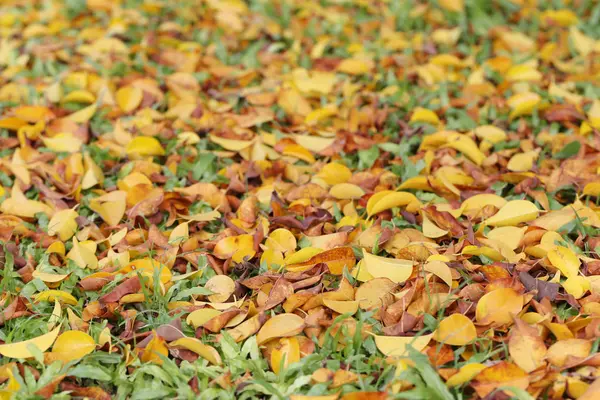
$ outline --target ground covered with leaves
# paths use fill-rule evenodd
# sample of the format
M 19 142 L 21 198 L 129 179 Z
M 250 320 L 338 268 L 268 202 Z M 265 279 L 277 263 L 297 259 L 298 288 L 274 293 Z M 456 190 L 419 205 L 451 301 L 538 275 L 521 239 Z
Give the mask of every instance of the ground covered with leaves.
M 121 0 L 5 0 L 0 17 L 0 398 L 181 399 L 499 399 L 596 399 L 600 397 L 600 205 L 600 3 L 589 0 L 436 0 L 431 2 L 382 0 Z

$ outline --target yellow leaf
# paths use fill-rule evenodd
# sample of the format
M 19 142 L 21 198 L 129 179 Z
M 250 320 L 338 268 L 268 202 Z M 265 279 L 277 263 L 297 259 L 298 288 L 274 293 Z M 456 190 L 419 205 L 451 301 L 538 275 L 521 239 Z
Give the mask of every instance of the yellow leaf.
M 157 335 L 155 331 L 153 331 L 153 337 L 148 343 L 144 349 L 140 358 L 142 362 L 149 362 L 157 364 L 162 366 L 163 360 L 161 357 L 168 357 L 168 349 L 163 338 Z
M 74 153 L 79 152 L 83 143 L 80 139 L 74 136 L 70 133 L 60 133 L 54 137 L 48 138 L 41 137 L 44 145 L 54 152 L 61 152 Z
M 21 106 L 13 110 L 15 117 L 30 123 L 37 123 L 38 121 L 45 120 L 49 119 L 52 115 L 52 113 L 48 107 L 42 106 L 28 105 L 26 106 Z
M 271 249 L 279 251 L 283 253 L 287 253 L 296 249 L 297 243 L 295 236 L 287 229 L 280 228 L 271 232 L 267 238 L 264 245 Z
M 558 341 L 548 348 L 546 356 L 547 359 L 552 365 L 560 367 L 564 366 L 569 361 L 569 357 L 572 357 L 581 359 L 588 356 L 592 348 L 592 344 L 589 340 L 581 339 L 569 339 Z
M 414 337 L 405 337 L 383 336 L 374 335 L 376 346 L 385 356 L 403 357 L 407 355 L 407 349 L 410 344 L 416 351 L 421 351 L 425 348 L 432 338 L 433 334 Z
M 409 206 L 412 208 L 418 208 L 421 203 L 412 193 L 406 192 L 399 192 L 385 191 L 380 195 L 378 193 L 370 198 L 367 204 L 367 211 L 369 216 L 371 216 L 386 210 L 396 207 Z M 374 197 L 375 199 L 371 204 L 369 204 Z
M 267 248 L 263 253 L 260 260 L 261 265 L 265 263 L 268 269 L 272 270 L 284 265 L 284 260 L 282 252 L 278 250 L 270 248 Z
M 509 120 L 525 115 L 530 115 L 533 111 L 539 104 L 542 98 L 536 93 L 530 92 L 522 92 L 514 95 L 507 100 L 508 105 L 512 110 L 509 116 Z
M 577 216 L 574 207 L 567 206 L 562 209 L 558 210 L 554 210 L 547 213 L 534 220 L 531 225 L 539 227 L 545 229 L 549 231 L 555 231 L 570 222 L 575 220 Z M 579 217 L 582 218 L 581 214 Z
M 217 365 L 221 365 L 222 361 L 220 356 L 218 352 L 213 347 L 203 344 L 199 339 L 188 337 L 183 337 L 169 343 L 169 347 L 182 347 L 188 350 L 192 351 L 208 361 L 212 364 Z
M 51 352 L 46 354 L 46 362 L 50 363 L 56 360 L 60 360 L 66 363 L 79 359 L 94 351 L 96 347 L 96 344 L 93 338 L 87 333 L 76 330 L 71 330 L 63 333 L 56 339 Z
M 519 245 L 524 235 L 527 228 L 526 227 L 522 228 L 510 226 L 505 226 L 496 228 L 487 233 L 487 238 L 504 243 L 512 250 L 515 250 Z
M 133 86 L 128 86 L 120 88 L 116 93 L 115 98 L 117 104 L 122 111 L 126 113 L 129 113 L 137 108 L 140 104 L 143 98 L 143 93 L 141 89 L 137 87 Z
M 486 294 L 481 298 L 477 304 L 476 313 L 476 320 L 482 324 L 489 324 L 491 323 L 499 325 L 511 324 L 513 315 L 519 313 L 523 307 L 523 296 L 519 294 L 510 288 L 500 288 Z
M 524 172 L 532 170 L 534 163 L 538 156 L 538 151 L 529 151 L 522 153 L 518 153 L 511 157 L 507 165 L 507 169 L 514 172 Z
M 600 197 L 600 182 L 592 182 L 587 184 L 586 184 L 583 190 L 582 194 L 596 197 Z
M 33 356 L 28 348 L 29 345 L 35 345 L 42 353 L 52 346 L 58 335 L 60 330 L 59 326 L 50 332 L 32 339 L 19 342 L 11 343 L 0 345 L 0 354 L 9 358 L 29 358 Z
M 312 110 L 310 103 L 296 90 L 292 88 L 282 90 L 279 94 L 278 100 L 278 104 L 288 115 L 298 115 L 303 117 L 309 114 Z
M 41 202 L 27 199 L 20 189 L 18 184 L 14 184 L 12 189 L 10 198 L 5 199 L 0 206 L 0 211 L 5 214 L 28 218 L 34 218 L 36 213 L 43 213 L 48 216 L 52 216 L 52 208 Z
M 66 95 L 61 99 L 61 103 L 66 103 L 70 102 L 77 103 L 93 103 L 96 99 L 94 94 L 87 90 L 74 90 Z
M 209 140 L 219 145 L 225 149 L 231 151 L 235 151 L 237 152 L 246 148 L 250 147 L 254 142 L 254 140 L 247 141 L 224 138 L 211 134 L 209 136 Z
M 576 299 L 579 299 L 585 295 L 585 293 L 591 290 L 591 283 L 587 276 L 572 276 L 567 279 L 562 285 L 566 292 L 571 295 Z
M 171 232 L 168 240 L 170 244 L 179 244 L 183 242 L 189 238 L 189 222 L 179 224 L 175 229 L 174 228 Z
M 557 24 L 563 27 L 567 27 L 573 25 L 577 25 L 579 21 L 577 15 L 572 10 L 566 9 L 562 9 L 558 10 L 547 10 L 540 14 L 540 20 L 547 25 L 552 24 Z
M 499 209 L 506 205 L 507 201 L 502 197 L 495 194 L 490 194 L 486 193 L 484 194 L 480 194 L 470 197 L 462 203 L 463 213 L 468 214 L 475 214 L 481 211 L 482 208 L 488 205 L 491 205 Z
M 214 293 L 208 296 L 209 301 L 216 303 L 223 302 L 227 300 L 231 296 L 235 290 L 235 283 L 229 276 L 225 275 L 216 275 L 208 280 L 204 287 Z
M 528 373 L 533 371 L 544 365 L 544 360 L 546 355 L 547 349 L 544 343 L 544 339 L 541 337 L 540 332 L 537 328 L 529 325 L 521 319 L 515 318 L 515 325 L 511 330 L 509 337 L 508 345 L 509 353 L 515 364 Z
M 160 156 L 165 155 L 165 151 L 158 140 L 156 138 L 147 136 L 137 136 L 132 139 L 127 145 L 126 150 L 128 156 L 132 158 L 136 159 L 149 156 Z
M 290 265 L 302 263 L 310 259 L 318 254 L 323 252 L 323 250 L 318 248 L 310 247 L 306 247 L 294 253 L 288 255 L 284 260 L 286 265 Z
M 501 142 L 506 140 L 507 136 L 505 132 L 501 129 L 495 126 L 491 125 L 484 125 L 474 129 L 473 132 L 477 137 L 483 140 L 486 140 L 493 144 Z
M 95 242 L 88 240 L 83 242 L 79 242 L 75 236 L 72 241 L 73 247 L 69 252 L 66 257 L 71 260 L 75 262 L 80 268 L 85 268 L 96 269 L 98 266 L 98 260 L 95 255 L 96 250 L 97 246 Z
M 424 271 L 432 273 L 438 277 L 452 289 L 452 274 L 450 269 L 444 261 L 434 259 L 431 255 L 426 262 L 423 267 Z
M 85 173 L 82 179 L 81 186 L 82 189 L 88 189 L 98 184 L 102 184 L 104 181 L 104 175 L 101 168 L 96 164 L 88 153 L 84 153 L 84 161 Z
M 333 300 L 328 298 L 324 298 L 323 301 L 324 305 L 330 309 L 340 314 L 345 314 L 349 313 L 351 315 L 355 314 L 358 310 L 359 306 L 359 301 L 355 301 Z
M 456 12 L 462 12 L 464 9 L 464 0 L 439 0 L 439 5 L 443 8 L 449 11 Z
M 462 153 L 477 165 L 481 165 L 486 157 L 479 149 L 474 141 L 469 137 L 465 135 L 454 133 L 449 136 L 447 140 L 446 146 L 452 148 L 461 152 Z
M 439 342 L 455 346 L 462 346 L 471 342 L 477 338 L 476 328 L 471 320 L 462 314 L 453 314 L 443 319 L 439 324 L 437 329 L 433 334 L 433 339 Z
M 423 122 L 428 123 L 432 125 L 439 125 L 440 121 L 436 113 L 430 110 L 421 107 L 417 107 L 413 112 L 409 121 L 410 123 L 417 122 Z
M 329 194 L 333 197 L 340 200 L 347 200 L 358 199 L 362 197 L 366 192 L 360 187 L 356 185 L 348 183 L 341 183 L 335 185 L 330 188 Z
M 65 119 L 73 122 L 82 124 L 87 122 L 93 117 L 97 110 L 97 105 L 94 103 L 89 106 L 84 108 L 69 115 Z
M 306 162 L 312 164 L 316 161 L 314 157 L 308 150 L 301 146 L 296 144 L 292 144 L 285 146 L 282 152 L 283 155 L 294 157 Z
M 350 169 L 346 166 L 342 164 L 338 163 L 329 163 L 324 166 L 319 172 L 317 176 L 324 180 L 328 185 L 333 185 L 345 183 L 352 177 L 352 173 Z
M 403 283 L 412 275 L 414 262 L 410 260 L 404 260 L 377 256 L 369 253 L 364 248 L 363 250 L 364 261 L 363 264 L 368 272 L 375 278 L 387 278 L 396 283 Z
M 522 65 L 515 65 L 510 67 L 506 73 L 505 78 L 510 82 L 537 82 L 541 81 L 543 75 L 536 69 L 530 65 L 524 64 Z
M 47 248 L 46 253 L 49 254 L 55 253 L 61 255 L 59 256 L 64 256 L 65 254 L 65 247 L 64 243 L 60 241 L 57 241 L 53 243 Z
M 368 73 L 373 67 L 373 62 L 371 61 L 355 58 L 345 59 L 337 66 L 337 71 L 351 75 L 360 75 Z
M 59 323 L 62 317 L 62 307 L 60 302 L 56 301 L 54 305 L 53 311 L 48 321 L 47 326 L 47 330 L 50 331 Z
M 76 298 L 70 294 L 64 291 L 60 290 L 46 290 L 33 296 L 35 302 L 46 301 L 52 302 L 53 301 L 59 301 L 66 304 L 73 305 L 77 305 L 78 302 Z
M 101 218 L 111 226 L 118 225 L 125 212 L 126 206 L 126 199 L 127 193 L 124 191 L 114 191 L 90 200 L 90 209 L 99 214 Z
M 427 217 L 425 213 L 421 213 L 422 218 L 423 222 L 422 228 L 424 236 L 428 238 L 438 238 L 447 235 L 448 231 L 440 228 L 436 225 Z
M 259 346 L 274 338 L 289 337 L 299 334 L 304 328 L 304 319 L 295 314 L 289 313 L 282 313 L 274 316 L 265 323 L 259 331 L 256 337 L 256 341 Z
M 0 400 L 9 400 L 13 399 L 16 392 L 18 392 L 21 386 L 15 377 L 13 373 L 13 368 L 15 367 L 15 363 L 9 363 L 2 366 L 6 369 L 2 373 L 3 380 L 8 380 L 6 384 L 0 391 Z
M 446 386 L 453 387 L 461 385 L 469 381 L 479 374 L 483 369 L 488 368 L 484 365 L 479 363 L 472 363 L 462 366 L 457 373 L 449 378 L 446 382 Z
M 48 235 L 53 236 L 57 235 L 63 242 L 69 239 L 73 236 L 77 229 L 78 225 L 76 219 L 78 216 L 77 212 L 71 209 L 65 209 L 57 212 L 53 215 L 48 224 Z
M 548 251 L 547 255 L 548 259 L 553 266 L 560 270 L 562 274 L 568 278 L 575 277 L 577 276 L 579 272 L 580 262 L 575 253 L 570 249 L 566 247 L 560 246 L 556 246 L 556 247 Z
M 577 51 L 584 57 L 588 56 L 592 52 L 593 52 L 596 45 L 595 40 L 585 35 L 578 29 L 574 26 L 571 26 L 569 30 L 569 38 L 571 42 Z
M 213 251 L 214 256 L 221 259 L 231 258 L 234 262 L 242 262 L 246 257 L 249 259 L 253 258 L 256 253 L 254 249 L 254 240 L 252 236 L 248 234 L 244 234 L 236 236 L 231 236 L 221 239 L 216 245 Z
M 199 309 L 194 311 L 188 315 L 186 319 L 186 323 L 193 326 L 196 329 L 204 324 L 211 319 L 218 316 L 223 312 L 210 308 Z
M 330 146 L 336 141 L 335 137 L 330 138 L 308 135 L 293 134 L 294 135 L 290 135 L 297 144 L 307 149 L 312 152 L 317 153 L 321 152 Z M 343 183 L 342 181 L 338 183 Z
M 305 123 L 310 126 L 315 125 L 337 114 L 338 112 L 338 107 L 334 104 L 330 104 L 326 106 L 312 111 L 307 115 L 305 119 Z
M 435 43 L 450 46 L 454 45 L 458 40 L 461 34 L 461 27 L 454 27 L 456 28 L 448 29 L 440 28 L 433 31 L 432 35 L 432 39 Z
M 485 225 L 500 227 L 501 226 L 513 226 L 534 220 L 539 215 L 539 210 L 536 205 L 529 201 L 525 200 L 512 200 L 505 204 L 496 214 L 484 221 Z
M 298 339 L 294 336 L 289 338 L 282 338 L 279 342 L 279 346 L 274 349 L 271 354 L 271 368 L 275 374 L 279 374 L 281 368 L 287 369 L 290 365 L 300 360 L 300 347 Z

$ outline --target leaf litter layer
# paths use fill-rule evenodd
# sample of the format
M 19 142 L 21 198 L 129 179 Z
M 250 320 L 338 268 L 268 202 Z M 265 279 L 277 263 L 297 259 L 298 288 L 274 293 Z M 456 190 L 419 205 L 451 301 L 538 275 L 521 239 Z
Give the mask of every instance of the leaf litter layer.
M 593 399 L 599 397 L 600 291 L 600 87 L 600 4 L 584 0 L 543 2 L 515 0 L 360 1 L 123 0 L 9 1 L 0 13 L 0 398 L 186 399 L 281 398 L 301 399 L 470 398 L 554 398 Z

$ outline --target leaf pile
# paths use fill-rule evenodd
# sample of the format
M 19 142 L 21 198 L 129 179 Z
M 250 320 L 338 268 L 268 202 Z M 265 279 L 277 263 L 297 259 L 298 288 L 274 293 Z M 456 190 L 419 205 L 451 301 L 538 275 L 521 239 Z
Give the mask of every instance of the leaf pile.
M 0 398 L 182 399 L 285 398 L 295 399 L 476 398 L 552 398 L 594 399 L 600 396 L 600 159 L 600 5 L 595 1 L 451 0 L 424 1 L 160 0 L 6 0 L 0 18 Z

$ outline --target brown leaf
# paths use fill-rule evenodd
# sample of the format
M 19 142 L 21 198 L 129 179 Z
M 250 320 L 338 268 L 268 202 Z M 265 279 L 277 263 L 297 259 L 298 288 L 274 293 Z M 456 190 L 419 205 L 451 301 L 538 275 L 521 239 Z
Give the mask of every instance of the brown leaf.
M 520 280 L 528 291 L 537 291 L 535 298 L 540 302 L 544 297 L 552 301 L 556 300 L 560 286 L 559 284 L 550 282 L 543 281 L 535 278 L 526 272 L 520 272 L 519 275 Z
M 117 286 L 109 293 L 99 298 L 100 303 L 110 303 L 117 302 L 124 296 L 128 294 L 137 293 L 141 289 L 141 285 L 140 280 L 138 276 L 134 276 L 125 280 L 125 281 Z
M 282 303 L 290 296 L 294 293 L 294 289 L 291 283 L 286 280 L 282 278 L 277 280 L 269 292 L 269 296 L 266 302 L 263 307 L 264 310 L 268 310 L 273 308 Z
M 552 122 L 578 122 L 585 119 L 585 116 L 576 109 L 574 105 L 570 104 L 554 104 L 547 109 L 544 114 L 547 121 Z

